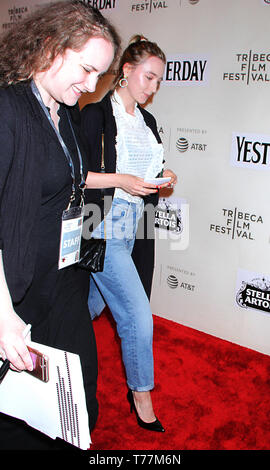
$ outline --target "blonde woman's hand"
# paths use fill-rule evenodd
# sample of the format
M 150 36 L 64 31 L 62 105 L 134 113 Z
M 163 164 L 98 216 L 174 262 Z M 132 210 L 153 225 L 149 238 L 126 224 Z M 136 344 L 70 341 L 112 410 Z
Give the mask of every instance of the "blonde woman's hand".
M 177 183 L 177 176 L 172 170 L 168 169 L 167 169 L 163 171 L 163 177 L 169 177 L 171 178 L 170 182 L 164 184 L 159 187 L 161 188 L 170 187 L 174 187 Z
M 146 196 L 157 192 L 157 186 L 153 184 L 145 182 L 142 178 L 135 176 L 127 174 L 119 174 L 118 176 L 117 174 L 119 181 L 119 185 L 116 186 L 119 187 L 133 196 Z

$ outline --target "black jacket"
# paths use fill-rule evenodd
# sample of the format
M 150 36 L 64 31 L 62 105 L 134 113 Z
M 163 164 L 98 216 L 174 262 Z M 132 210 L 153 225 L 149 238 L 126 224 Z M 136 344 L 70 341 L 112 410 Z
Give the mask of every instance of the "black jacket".
M 104 153 L 105 169 L 106 173 L 115 173 L 116 169 L 116 150 L 115 146 L 117 131 L 111 103 L 111 93 L 109 93 L 99 102 L 86 105 L 81 112 L 81 123 L 82 139 L 86 140 L 88 146 L 89 156 L 89 170 L 95 172 L 99 172 L 101 167 L 101 135 L 104 131 Z M 143 239 L 136 238 L 132 255 L 139 274 L 143 283 L 146 293 L 150 298 L 154 264 L 154 212 L 151 210 L 152 220 L 149 220 L 149 213 L 145 211 L 143 220 L 145 229 Z M 152 114 L 139 106 L 141 112 L 147 126 L 151 129 L 159 143 L 162 143 L 157 128 L 156 121 Z M 101 191 L 96 189 L 86 190 L 86 201 L 98 204 L 103 211 L 103 207 Z M 155 207 L 158 202 L 158 193 L 144 198 L 145 205 L 151 204 Z M 109 188 L 105 190 L 105 194 L 113 197 L 114 192 L 114 188 Z
M 48 133 L 57 140 L 56 136 L 47 119 L 44 119 L 43 112 L 39 105 L 28 84 L 20 84 L 0 90 L 0 114 L 1 118 L 0 135 L 0 249 L 2 249 L 5 274 L 12 299 L 15 304 L 22 299 L 32 280 L 36 262 L 36 256 L 38 244 L 38 224 L 41 203 L 42 163 L 46 158 L 48 153 Z M 79 129 L 74 123 L 74 129 L 78 137 Z

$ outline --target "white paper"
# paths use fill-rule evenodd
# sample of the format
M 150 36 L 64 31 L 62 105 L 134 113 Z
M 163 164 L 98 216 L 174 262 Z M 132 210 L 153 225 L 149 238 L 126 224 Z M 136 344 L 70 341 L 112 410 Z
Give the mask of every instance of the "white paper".
M 58 437 L 79 448 L 85 450 L 90 448 L 91 441 L 81 367 L 80 359 L 78 355 L 29 341 L 28 345 L 49 356 L 49 381 L 45 383 L 24 371 L 19 373 L 10 369 L 0 386 L 0 411 L 6 414 L 23 420 L 29 425 L 54 439 Z
M 171 177 L 162 177 L 158 178 L 145 178 L 145 180 L 144 181 L 148 183 L 153 184 L 159 185 L 169 182 L 171 179 Z

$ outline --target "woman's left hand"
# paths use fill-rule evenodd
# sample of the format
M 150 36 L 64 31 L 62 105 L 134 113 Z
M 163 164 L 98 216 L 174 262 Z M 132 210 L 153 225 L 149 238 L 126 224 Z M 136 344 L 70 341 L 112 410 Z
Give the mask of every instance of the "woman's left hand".
M 170 182 L 162 184 L 160 187 L 160 189 L 164 188 L 169 187 L 173 188 L 176 183 L 177 185 L 177 176 L 172 170 L 168 169 L 167 169 L 163 171 L 163 177 L 171 177 L 171 178 Z

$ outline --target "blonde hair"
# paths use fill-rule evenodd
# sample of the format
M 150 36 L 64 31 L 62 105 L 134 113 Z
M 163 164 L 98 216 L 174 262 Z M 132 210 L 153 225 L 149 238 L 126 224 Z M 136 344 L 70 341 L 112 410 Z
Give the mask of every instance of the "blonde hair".
M 116 84 L 124 77 L 123 70 L 123 66 L 127 63 L 134 65 L 138 65 L 144 61 L 148 57 L 152 56 L 160 58 L 165 65 L 166 63 L 166 57 L 164 53 L 156 43 L 148 40 L 147 38 L 140 34 L 136 34 L 131 38 L 127 47 L 124 51 L 119 61 L 118 71 L 115 82 Z

